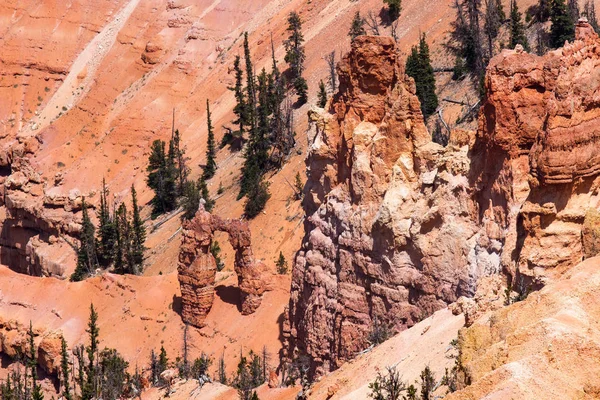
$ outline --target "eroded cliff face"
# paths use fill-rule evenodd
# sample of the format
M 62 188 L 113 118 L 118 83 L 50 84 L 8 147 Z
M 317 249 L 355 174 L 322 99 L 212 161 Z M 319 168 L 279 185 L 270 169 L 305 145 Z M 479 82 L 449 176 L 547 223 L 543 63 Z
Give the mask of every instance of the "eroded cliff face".
M 486 78 L 487 99 L 482 108 L 478 132 L 451 132 L 449 147 L 443 148 L 432 142 L 423 122 L 412 80 L 406 77 L 391 38 L 360 37 L 338 67 L 341 88 L 328 110 L 312 110 L 309 115 L 313 129 L 307 162 L 308 180 L 306 188 L 306 237 L 294 264 L 288 333 L 291 352 L 307 354 L 312 360 L 311 373 L 318 375 L 330 370 L 369 346 L 369 336 L 376 325 L 386 325 L 400 331 L 462 297 L 457 309 L 469 311 L 471 324 L 486 306 L 495 308 L 502 302 L 467 300 L 475 295 L 482 277 L 504 274 L 517 290 L 537 289 L 596 250 L 597 218 L 600 154 L 596 148 L 596 137 L 600 135 L 599 86 L 600 40 L 586 22 L 577 25 L 577 41 L 542 57 L 526 54 L 521 49 L 505 51 L 491 61 Z M 501 279 L 486 280 L 498 299 L 503 291 Z
M 495 252 L 480 251 L 480 236 L 475 222 L 477 213 L 468 190 L 469 154 L 469 133 L 455 132 L 447 149 L 433 143 L 424 124 L 412 79 L 404 75 L 403 63 L 391 38 L 377 37 L 360 37 L 354 43 L 351 51 L 339 65 L 340 92 L 334 99 L 330 111 L 314 110 L 309 115 L 313 128 L 307 164 L 308 176 L 305 204 L 307 215 L 305 241 L 295 261 L 289 312 L 291 347 L 310 356 L 313 362 L 311 373 L 319 374 L 335 368 L 342 362 L 369 346 L 368 337 L 374 325 L 388 325 L 394 330 L 403 330 L 463 295 L 473 295 L 479 276 L 498 272 L 499 256 Z
M 582 238 L 582 226 L 589 211 L 597 208 L 600 165 L 600 155 L 597 144 L 600 134 L 600 68 L 599 39 L 587 22 L 580 21 L 577 27 L 577 41 L 540 57 L 518 51 L 506 51 L 493 59 L 487 71 L 486 86 L 488 98 L 481 114 L 477 145 L 474 150 L 474 186 L 477 191 L 483 220 L 502 233 L 504 245 L 502 264 L 511 276 L 525 275 L 531 280 L 544 282 L 554 271 L 561 272 L 577 264 L 585 256 Z

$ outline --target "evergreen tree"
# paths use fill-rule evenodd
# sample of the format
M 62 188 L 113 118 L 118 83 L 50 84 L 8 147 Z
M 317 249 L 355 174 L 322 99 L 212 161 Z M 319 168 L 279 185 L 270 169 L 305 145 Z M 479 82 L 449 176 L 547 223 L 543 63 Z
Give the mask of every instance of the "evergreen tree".
M 71 281 L 80 281 L 86 278 L 89 274 L 93 272 L 98 265 L 96 250 L 95 228 L 88 215 L 87 206 L 85 202 L 85 197 L 82 200 L 82 227 L 80 235 L 80 244 L 77 253 L 77 265 L 75 270 L 71 277 Z
M 228 382 L 227 377 L 225 365 L 224 355 L 223 353 L 219 359 L 218 366 L 218 376 L 217 378 L 220 383 L 226 386 Z
M 552 12 L 551 8 L 551 4 L 553 0 L 538 0 L 538 3 L 536 9 L 535 18 L 537 22 L 545 22 L 549 20 Z
M 211 199 L 206 183 L 203 178 L 204 177 L 200 177 L 197 184 L 197 190 L 199 191 L 201 198 L 204 199 L 204 203 L 205 201 L 204 207 L 206 211 L 211 212 L 214 207 L 215 203 L 215 201 Z
M 562 47 L 566 41 L 573 41 L 575 36 L 575 28 L 567 7 L 564 0 L 552 0 L 551 5 L 551 14 L 550 18 L 552 23 L 550 34 L 550 45 L 554 48 Z
M 406 73 L 415 80 L 417 95 L 421 103 L 421 108 L 425 118 L 434 113 L 438 106 L 438 99 L 435 90 L 435 75 L 430 59 L 429 47 L 427 43 L 425 34 L 423 34 L 420 39 L 419 45 L 412 48 L 411 53 L 407 58 L 406 67 Z
M 302 198 L 304 188 L 304 184 L 303 183 L 299 172 L 297 172 L 295 179 L 294 186 L 296 198 L 297 200 L 301 200 Z
M 210 248 L 210 252 L 214 258 L 216 263 L 217 271 L 219 271 L 223 270 L 224 266 L 225 266 L 223 262 L 220 257 L 220 255 L 221 249 L 218 241 L 215 240 L 211 242 Z
M 158 363 L 158 377 L 163 372 L 169 368 L 169 360 L 166 351 L 162 345 L 161 344 L 161 349 L 159 354 Z
M 184 194 L 182 204 L 184 211 L 182 218 L 185 220 L 189 220 L 193 219 L 195 215 L 198 210 L 200 203 L 200 193 L 195 182 L 188 180 L 186 183 L 184 190 Z
M 527 51 L 529 51 L 529 45 L 527 39 L 525 35 L 525 28 L 521 20 L 522 16 L 518 8 L 518 6 L 515 0 L 512 0 L 511 3 L 510 20 L 511 18 L 510 33 L 510 48 L 513 49 L 520 44 Z
M 152 349 L 151 352 L 150 366 L 151 376 L 151 383 L 155 386 L 158 382 L 160 373 L 159 370 L 159 364 L 154 349 Z
M 282 252 L 280 250 L 280 254 L 278 259 L 276 262 L 276 266 L 278 274 L 284 275 L 287 274 L 288 270 L 288 264 Z
M 234 60 L 235 86 L 229 89 L 235 93 L 236 104 L 233 111 L 237 118 L 233 123 L 239 126 L 238 133 L 241 138 L 245 132 L 245 127 L 248 126 L 247 115 L 246 109 L 247 111 L 246 99 L 243 86 L 243 71 L 241 67 L 241 60 L 240 56 L 236 56 Z
M 99 239 L 97 245 L 98 260 L 102 266 L 107 267 L 113 262 L 116 240 L 116 228 L 109 209 L 108 200 L 108 196 L 109 192 L 106 186 L 105 180 L 103 177 L 102 188 L 100 199 L 100 209 L 98 214 L 99 225 L 98 232 Z
M 129 272 L 137 275 L 142 272 L 145 248 L 146 230 L 142 219 L 141 218 L 137 200 L 137 195 L 134 185 L 131 186 L 132 204 L 132 218 L 130 230 L 131 242 L 131 261 L 132 271 Z
M 295 89 L 298 96 L 298 100 L 300 104 L 306 103 L 308 87 L 306 81 L 302 76 L 302 73 L 304 69 L 305 51 L 303 46 L 304 38 L 302 32 L 302 22 L 299 15 L 295 12 L 291 12 L 288 17 L 288 27 L 289 37 L 284 43 L 286 51 L 285 60 L 288 64 L 290 68 L 290 75 Z
M 259 182 L 255 185 L 252 188 L 248 194 L 244 209 L 246 216 L 251 219 L 257 216 L 264 208 L 271 195 L 269 189 L 269 183 L 264 181 L 261 177 Z
M 384 3 L 387 4 L 388 8 L 388 14 L 391 21 L 394 21 L 399 18 L 401 11 L 401 0 L 384 0 Z
M 116 273 L 122 274 L 129 273 L 134 274 L 135 270 L 132 248 L 132 228 L 131 223 L 128 217 L 127 209 L 124 203 L 122 203 L 117 210 L 116 217 L 118 234 L 117 247 L 114 268 Z
M 488 43 L 488 58 L 493 57 L 494 41 L 498 36 L 500 27 L 501 27 L 503 22 L 506 18 L 501 0 L 486 0 L 486 10 L 484 28 Z
M 127 371 L 129 364 L 115 349 L 105 349 L 100 352 L 99 359 L 100 374 L 99 378 L 100 382 L 99 387 L 99 391 L 102 399 L 120 399 L 125 391 L 125 383 L 131 379 Z
M 68 357 L 67 349 L 67 345 L 64 337 L 61 337 L 61 384 L 62 395 L 65 400 L 73 400 L 73 397 L 71 393 L 70 382 L 69 380 L 70 376 L 70 371 Z
M 456 17 L 452 24 L 452 28 L 451 35 L 452 41 L 449 45 L 450 49 L 459 57 L 466 61 L 466 68 L 473 73 L 478 82 L 484 74 L 486 65 L 481 37 L 480 17 L 481 13 L 481 0 L 454 0 L 453 8 L 456 10 Z
M 359 11 L 357 11 L 353 19 L 350 30 L 348 34 L 350 37 L 352 42 L 359 36 L 367 34 L 364 28 L 365 20 L 361 16 Z
M 41 388 L 37 381 L 37 361 L 35 345 L 34 340 L 34 335 L 31 320 L 30 325 L 27 335 L 29 340 L 29 349 L 28 366 L 31 371 L 32 386 L 31 395 L 31 400 L 43 400 L 44 397 L 42 393 Z
M 155 217 L 163 213 L 168 212 L 173 210 L 176 204 L 176 198 L 177 194 L 176 185 L 176 172 L 173 163 L 175 155 L 173 145 L 170 145 L 169 157 L 165 152 L 165 142 L 160 140 L 156 140 L 152 143 L 151 152 L 149 159 L 147 183 L 150 188 L 156 193 L 151 202 L 153 209 L 152 216 Z
M 249 48 L 248 33 L 244 32 L 244 52 L 246 67 L 246 104 L 245 117 L 251 133 L 251 135 L 256 126 L 256 97 L 254 67 L 252 63 L 250 50 Z
M 436 383 L 435 378 L 429 366 L 426 366 L 424 370 L 422 371 L 420 376 L 421 378 L 421 400 L 433 400 L 433 394 L 435 387 Z
M 98 378 L 97 373 L 98 373 L 95 362 L 95 359 L 98 352 L 98 343 L 99 329 L 97 325 L 98 316 L 92 303 L 90 306 L 90 315 L 88 323 L 88 329 L 85 331 L 89 334 L 90 344 L 86 349 L 88 364 L 86 368 L 86 380 L 82 389 L 82 400 L 90 400 L 98 396 Z
M 169 143 L 169 150 L 168 157 L 170 166 L 173 170 L 172 173 L 175 181 L 176 191 L 176 196 L 181 196 L 183 193 L 183 186 L 189 174 L 189 170 L 186 164 L 185 150 L 181 144 L 181 137 L 178 129 L 173 132 L 172 138 Z
M 207 180 L 213 177 L 217 169 L 217 165 L 215 160 L 216 156 L 216 148 L 210 110 L 209 102 L 207 99 L 207 128 L 208 130 L 207 139 L 206 164 L 204 168 L 204 178 Z
M 580 17 L 579 0 L 568 0 L 568 8 L 571 19 L 574 25 L 577 24 L 578 21 Z
M 595 1 L 591 0 L 587 0 L 584 7 L 584 13 L 587 17 L 588 21 L 595 31 L 596 33 L 600 33 L 600 28 L 597 17 L 595 9 Z
M 240 400 L 250 400 L 251 393 L 253 388 L 252 385 L 252 378 L 246 357 L 242 356 L 238 365 L 235 378 L 233 384 L 234 387 L 237 388 Z
M 319 84 L 318 104 L 319 108 L 320 107 L 324 109 L 327 103 L 327 94 L 324 82 L 321 80 Z

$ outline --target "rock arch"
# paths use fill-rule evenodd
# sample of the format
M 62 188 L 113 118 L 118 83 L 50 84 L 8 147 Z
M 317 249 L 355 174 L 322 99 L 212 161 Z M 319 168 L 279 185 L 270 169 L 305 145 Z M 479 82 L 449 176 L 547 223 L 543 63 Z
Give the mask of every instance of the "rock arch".
M 184 322 L 197 327 L 202 327 L 214 301 L 215 292 L 216 262 L 210 251 L 210 246 L 215 232 L 219 231 L 226 232 L 229 236 L 229 241 L 235 252 L 234 268 L 238 278 L 242 314 L 247 315 L 253 313 L 260 306 L 263 293 L 272 289 L 272 275 L 267 269 L 264 263 L 254 258 L 251 246 L 251 233 L 247 222 L 234 219 L 223 219 L 208 212 L 201 205 L 194 218 L 182 224 L 183 237 L 178 260 L 178 279 L 180 284 L 182 297 L 182 318 Z

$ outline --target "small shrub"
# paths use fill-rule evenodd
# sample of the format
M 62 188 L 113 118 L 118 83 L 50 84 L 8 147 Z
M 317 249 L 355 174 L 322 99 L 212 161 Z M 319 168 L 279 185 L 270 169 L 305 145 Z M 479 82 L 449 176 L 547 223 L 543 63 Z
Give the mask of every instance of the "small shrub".
M 401 395 L 406 389 L 405 383 L 400 378 L 400 374 L 395 367 L 387 367 L 387 374 L 383 375 L 379 371 L 375 380 L 368 385 L 371 390 L 370 397 L 376 400 L 401 400 Z

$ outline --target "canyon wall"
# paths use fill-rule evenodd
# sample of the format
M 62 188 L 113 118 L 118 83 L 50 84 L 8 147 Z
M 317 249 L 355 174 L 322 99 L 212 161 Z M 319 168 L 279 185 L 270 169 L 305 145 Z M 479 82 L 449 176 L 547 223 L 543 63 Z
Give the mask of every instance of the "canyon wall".
M 359 37 L 338 67 L 340 88 L 328 110 L 313 109 L 309 114 L 312 127 L 307 165 L 305 240 L 295 260 L 287 332 L 291 358 L 303 353 L 311 357 L 311 373 L 316 376 L 331 370 L 370 345 L 369 337 L 375 327 L 387 326 L 398 332 L 462 297 L 473 297 L 483 276 L 504 274 L 517 292 L 539 289 L 555 276 L 579 263 L 585 255 L 592 256 L 599 227 L 593 210 L 597 207 L 599 156 L 594 140 L 600 134 L 599 87 L 600 40 L 585 21 L 577 25 L 577 41 L 539 58 L 520 49 L 504 51 L 490 62 L 485 82 L 487 97 L 480 114 L 478 132 L 452 131 L 446 149 L 432 142 L 424 124 L 412 79 L 407 77 L 393 40 L 379 37 Z

